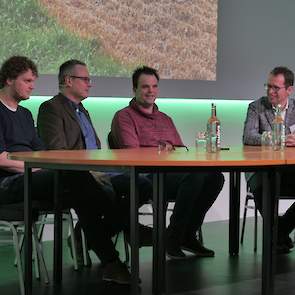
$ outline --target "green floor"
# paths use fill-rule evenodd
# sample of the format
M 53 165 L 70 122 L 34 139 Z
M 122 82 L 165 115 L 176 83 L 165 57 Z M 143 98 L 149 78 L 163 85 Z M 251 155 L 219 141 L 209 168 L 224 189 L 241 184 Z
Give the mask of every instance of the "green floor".
M 224 221 L 208 223 L 203 226 L 204 237 L 206 246 L 214 249 L 216 253 L 215 258 L 198 258 L 190 257 L 185 260 L 177 261 L 167 260 L 167 292 L 173 294 L 202 295 L 259 294 L 260 290 L 261 258 L 261 238 L 258 239 L 258 250 L 256 255 L 253 251 L 253 218 L 248 218 L 244 244 L 241 248 L 239 257 L 229 257 L 228 252 L 228 223 Z M 34 294 L 72 294 L 98 294 L 102 295 L 121 294 L 129 294 L 129 288 L 108 284 L 101 281 L 101 271 L 99 267 L 99 262 L 92 254 L 93 262 L 92 268 L 86 268 L 81 271 L 74 271 L 72 262 L 66 244 L 64 250 L 64 260 L 63 283 L 62 288 L 55 288 L 51 285 L 46 286 L 41 282 L 34 280 Z M 16 268 L 13 266 L 14 254 L 12 246 L 0 246 L 0 294 L 10 295 L 19 294 Z M 278 257 L 278 264 L 276 280 L 277 294 L 292 294 L 295 287 L 294 277 L 295 273 L 295 250 L 294 253 Z M 141 294 L 152 294 L 151 286 L 152 254 L 151 248 L 142 248 L 140 252 L 140 276 L 142 280 L 141 289 Z M 52 242 L 45 242 L 44 247 L 47 266 L 52 276 Z M 123 245 L 120 238 L 118 248 L 124 257 Z M 261 227 L 259 222 L 259 233 Z

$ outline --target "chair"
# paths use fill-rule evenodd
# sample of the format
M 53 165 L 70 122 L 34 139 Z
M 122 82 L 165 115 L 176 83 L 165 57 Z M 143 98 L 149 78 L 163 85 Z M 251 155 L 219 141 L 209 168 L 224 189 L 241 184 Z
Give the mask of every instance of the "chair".
M 248 208 L 254 210 L 254 252 L 258 251 L 257 250 L 257 232 L 258 214 L 258 210 L 256 207 L 254 197 L 248 185 L 247 186 L 247 192 L 245 200 L 244 210 L 243 217 L 241 234 L 241 238 L 240 243 L 243 244 L 245 231 L 246 224 L 246 220 Z M 279 196 L 279 199 L 282 200 L 288 200 L 295 199 L 295 196 Z M 249 201 L 254 203 L 252 205 L 248 205 Z M 295 238 L 295 233 L 294 235 L 294 240 Z
M 19 203 L 15 204 L 1 205 L 0 210 L 0 232 L 12 232 L 12 239 L 8 240 L 0 239 L 1 243 L 13 243 L 14 248 L 16 257 L 16 263 L 18 274 L 20 291 L 21 295 L 25 294 L 24 293 L 24 282 L 22 266 L 21 255 L 21 251 L 23 242 L 24 230 L 24 222 L 23 203 Z M 38 238 L 36 223 L 33 223 L 32 230 L 33 251 L 33 255 L 35 268 L 35 274 L 37 279 L 40 279 L 40 275 L 39 262 L 42 268 L 45 283 L 48 284 L 49 280 L 48 272 L 46 267 L 41 244 Z M 35 210 L 33 217 L 35 221 L 37 219 L 37 215 Z M 40 203 L 36 207 L 33 201 L 33 208 L 39 208 Z
M 109 132 L 107 138 L 108 147 L 111 149 L 119 149 L 119 148 L 116 144 L 112 135 L 111 132 Z M 125 263 L 129 263 L 129 254 L 128 245 L 125 234 L 124 237 L 125 255 L 126 258 Z M 140 216 L 153 216 L 152 202 L 149 203 L 149 204 L 151 208 L 151 212 L 146 212 L 140 211 L 138 212 Z M 167 216 L 167 212 L 173 212 L 173 208 L 171 208 L 169 207 L 169 203 L 175 203 L 174 200 L 167 200 L 166 209 L 166 214 Z M 202 230 L 201 227 L 197 233 L 197 236 L 202 245 L 203 243 L 203 237 Z
M 245 200 L 244 210 L 243 217 L 241 234 L 241 238 L 240 243 L 243 244 L 244 238 L 245 229 L 246 225 L 246 221 L 247 213 L 248 209 L 253 209 L 254 211 L 254 252 L 258 251 L 257 250 L 257 223 L 258 211 L 256 207 L 253 194 L 250 192 L 250 188 L 248 186 L 247 188 L 247 192 Z M 252 205 L 248 205 L 249 201 L 254 203 Z
M 63 220 L 67 222 L 69 226 L 69 230 L 71 243 L 71 249 L 70 249 L 74 264 L 74 269 L 77 270 L 79 269 L 77 257 L 77 249 L 75 233 L 74 228 L 74 220 L 71 213 L 70 209 L 64 209 L 63 212 L 62 216 Z M 41 211 L 40 213 L 40 217 L 37 223 L 39 225 L 38 234 L 38 240 L 41 242 L 44 230 L 45 225 L 48 224 L 53 224 L 55 219 L 50 216 L 51 215 L 55 213 L 51 210 L 47 211 Z M 86 266 L 86 259 L 83 254 L 84 259 L 84 263 Z

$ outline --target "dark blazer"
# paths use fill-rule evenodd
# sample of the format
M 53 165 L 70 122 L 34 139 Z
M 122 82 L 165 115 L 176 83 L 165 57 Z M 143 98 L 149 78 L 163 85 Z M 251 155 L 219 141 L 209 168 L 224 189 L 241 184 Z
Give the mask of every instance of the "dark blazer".
M 86 147 L 83 135 L 74 109 L 67 98 L 63 94 L 58 94 L 51 99 L 42 103 L 39 110 L 37 121 L 37 126 L 39 135 L 46 145 L 47 149 L 55 149 L 53 150 L 61 149 L 72 150 L 85 149 Z M 92 124 L 90 117 L 86 109 L 82 105 L 82 110 L 88 118 L 92 126 Z M 97 145 L 100 149 L 101 144 L 93 127 L 95 133 Z
M 268 97 L 261 97 L 261 98 L 249 104 L 246 120 L 244 126 L 243 143 L 247 145 L 261 145 L 261 136 L 264 131 L 271 131 L 272 126 L 272 122 L 274 118 L 274 112 L 272 106 L 269 102 Z M 290 126 L 295 125 L 295 101 L 293 98 L 289 98 L 289 103 L 287 111 L 286 109 L 285 122 L 285 129 L 286 135 L 290 134 Z

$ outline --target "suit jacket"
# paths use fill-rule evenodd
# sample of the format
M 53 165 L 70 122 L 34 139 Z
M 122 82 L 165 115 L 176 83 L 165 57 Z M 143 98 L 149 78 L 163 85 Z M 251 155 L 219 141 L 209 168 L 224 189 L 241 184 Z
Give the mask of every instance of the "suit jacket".
M 74 109 L 64 95 L 58 94 L 51 99 L 42 103 L 39 109 L 37 123 L 38 133 L 48 149 L 54 150 L 61 149 L 72 150 L 85 149 L 86 147 L 83 135 Z M 82 106 L 82 110 L 85 114 L 93 127 L 89 114 L 86 109 Z M 97 145 L 100 149 L 101 145 L 94 128 Z
M 261 136 L 264 131 L 272 131 L 272 124 L 274 117 L 274 111 L 267 97 L 261 97 L 261 98 L 249 104 L 246 120 L 244 124 L 243 143 L 246 145 L 261 145 Z M 288 107 L 286 111 L 285 120 L 285 129 L 286 135 L 291 134 L 290 127 L 295 124 L 295 101 L 293 98 L 289 98 Z M 255 173 L 245 173 L 246 178 L 247 182 Z
M 249 104 L 246 120 L 244 124 L 243 143 L 246 145 L 261 145 L 261 136 L 264 131 L 271 131 L 272 126 L 272 122 L 274 118 L 274 112 L 272 106 L 269 101 L 267 97 L 261 97 L 261 98 Z M 295 125 L 295 100 L 289 97 L 289 103 L 287 111 L 286 109 L 285 122 L 285 129 L 286 135 L 290 133 L 290 126 Z

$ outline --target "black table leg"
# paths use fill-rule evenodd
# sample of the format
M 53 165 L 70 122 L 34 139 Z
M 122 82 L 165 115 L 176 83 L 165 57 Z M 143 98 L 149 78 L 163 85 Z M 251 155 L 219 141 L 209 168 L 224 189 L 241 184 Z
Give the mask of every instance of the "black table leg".
M 229 252 L 231 256 L 238 255 L 239 253 L 239 232 L 240 210 L 240 172 L 234 171 L 235 172 L 230 172 L 230 192 L 229 209 L 230 207 L 229 214 Z
M 264 172 L 263 175 L 263 246 L 262 277 L 262 295 L 273 295 L 274 289 L 274 279 L 275 267 L 277 235 L 277 221 L 278 207 L 277 190 L 279 186 L 278 179 L 279 181 L 279 177 L 278 173 L 270 172 Z
M 166 264 L 165 255 L 165 239 L 166 217 L 166 205 L 164 197 L 164 177 L 163 173 L 154 173 L 153 178 L 153 294 L 157 295 L 165 293 L 166 289 L 165 262 Z
M 158 258 L 158 251 L 159 245 L 158 247 L 159 239 L 159 226 L 158 228 L 159 220 L 159 174 L 154 172 L 153 177 L 153 273 L 152 286 L 153 294 L 158 294 L 159 290 L 159 279 Z
M 24 186 L 24 210 L 25 232 L 25 272 L 24 276 L 25 290 L 25 295 L 32 295 L 32 199 L 31 201 L 32 169 L 25 163 Z
M 165 185 L 165 176 L 162 172 L 159 175 L 159 198 L 158 202 L 159 214 L 159 223 L 158 228 L 159 226 L 158 235 L 158 253 L 159 267 L 158 265 L 159 271 L 159 283 L 160 281 L 159 288 L 160 294 L 164 294 L 166 291 L 166 253 L 165 249 L 166 235 L 166 208 L 165 191 L 164 193 Z
M 135 167 L 130 168 L 130 203 L 131 201 L 130 208 L 130 224 L 131 230 L 130 228 L 131 252 L 131 293 L 134 295 L 139 293 L 138 285 L 139 279 L 139 246 L 138 223 L 138 207 L 139 203 L 138 198 L 138 173 Z
M 60 193 L 61 189 L 59 180 L 59 176 L 60 172 L 59 171 L 55 171 L 54 176 L 54 265 L 53 274 L 54 284 L 56 285 L 60 285 L 62 280 L 62 214 Z

